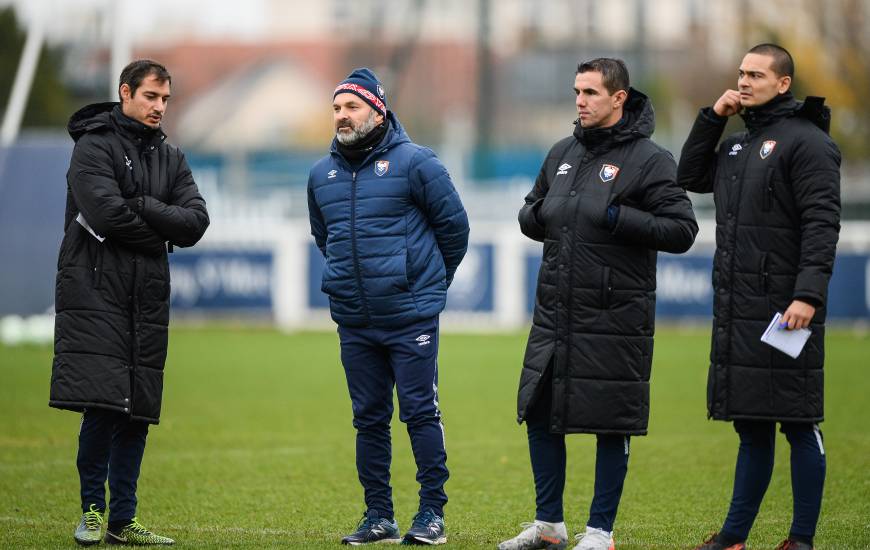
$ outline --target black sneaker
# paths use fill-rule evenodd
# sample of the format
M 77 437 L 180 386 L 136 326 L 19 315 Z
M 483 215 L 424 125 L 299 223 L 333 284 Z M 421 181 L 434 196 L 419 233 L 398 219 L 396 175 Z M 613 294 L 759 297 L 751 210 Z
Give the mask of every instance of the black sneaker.
M 446 532 L 443 518 L 437 515 L 430 509 L 426 509 L 419 512 L 414 516 L 411 527 L 404 536 L 402 544 L 409 545 L 428 545 L 445 544 L 447 541 Z
M 800 541 L 793 540 L 789 538 L 780 543 L 776 548 L 776 550 L 814 550 L 812 546 L 804 542 Z
M 701 545 L 697 546 L 694 550 L 745 550 L 745 544 L 741 542 L 726 546 L 718 541 L 718 533 L 714 533 L 707 538 Z
M 385 518 L 380 518 L 376 511 L 368 511 L 362 518 L 358 524 L 355 532 L 343 538 L 340 543 L 347 545 L 358 545 L 374 543 L 398 544 L 401 540 L 398 527 L 396 520 L 389 520 Z

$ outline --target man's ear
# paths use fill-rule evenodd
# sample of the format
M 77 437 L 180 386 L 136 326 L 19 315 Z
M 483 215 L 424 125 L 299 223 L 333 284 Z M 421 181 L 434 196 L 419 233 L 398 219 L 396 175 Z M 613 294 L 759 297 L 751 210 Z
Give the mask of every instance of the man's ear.
M 132 98 L 131 89 L 128 83 L 122 83 L 119 88 L 119 94 L 122 103 L 128 101 Z
M 791 76 L 784 76 L 780 78 L 778 89 L 778 94 L 783 94 L 787 92 L 790 88 L 792 80 Z
M 624 90 L 619 90 L 613 94 L 613 108 L 619 108 L 623 106 L 627 97 L 628 93 Z
M 380 125 L 384 120 L 384 116 L 377 112 L 376 111 L 376 115 L 375 120 L 378 125 Z

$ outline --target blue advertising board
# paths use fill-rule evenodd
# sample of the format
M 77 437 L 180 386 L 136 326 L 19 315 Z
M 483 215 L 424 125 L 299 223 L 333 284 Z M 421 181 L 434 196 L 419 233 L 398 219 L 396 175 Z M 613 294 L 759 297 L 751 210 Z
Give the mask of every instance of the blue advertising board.
M 274 260 L 272 251 L 261 251 L 223 249 L 217 250 L 204 249 L 179 251 L 170 255 L 171 282 L 171 306 L 174 311 L 195 310 L 240 310 L 254 312 L 271 313 L 273 302 L 272 294 L 274 271 Z
M 494 245 L 490 243 L 476 243 L 470 245 L 467 253 L 456 273 L 448 293 L 446 310 L 458 312 L 492 313 L 494 309 Z M 328 299 L 321 291 L 321 278 L 324 262 L 323 257 L 315 245 L 311 244 L 309 248 L 308 277 L 308 303 L 310 308 L 329 308 Z

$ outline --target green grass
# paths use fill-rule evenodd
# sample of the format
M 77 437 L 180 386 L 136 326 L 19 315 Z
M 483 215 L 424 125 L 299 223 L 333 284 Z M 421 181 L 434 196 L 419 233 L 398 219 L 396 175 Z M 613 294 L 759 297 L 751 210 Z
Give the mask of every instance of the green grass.
M 351 411 L 334 332 L 286 335 L 266 329 L 177 328 L 171 334 L 162 423 L 151 430 L 140 481 L 139 516 L 148 527 L 178 539 L 180 547 L 232 547 L 337 548 L 340 536 L 351 529 L 364 508 L 355 470 Z M 657 336 L 649 437 L 635 438 L 616 531 L 618 549 L 690 548 L 722 522 L 730 496 L 737 439 L 729 423 L 706 421 L 704 400 L 709 331 L 662 329 Z M 518 531 L 519 523 L 534 518 L 534 496 L 524 427 L 515 423 L 515 396 L 526 335 L 446 335 L 441 340 L 441 403 L 445 418 L 449 469 L 447 523 L 451 546 L 458 548 L 487 548 Z M 0 348 L 0 547 L 73 548 L 72 530 L 80 514 L 75 460 L 79 415 L 47 408 L 51 349 L 38 347 Z M 828 477 L 816 548 L 870 549 L 870 437 L 867 398 L 870 382 L 866 366 L 870 339 L 844 331 L 828 332 L 825 440 L 828 454 Z M 787 442 L 778 434 L 777 468 L 748 545 L 752 548 L 772 548 L 786 535 L 792 514 Z M 581 435 L 568 437 L 568 481 L 565 501 L 569 531 L 577 532 L 584 525 L 592 491 L 595 438 Z M 415 470 L 404 425 L 394 420 L 394 494 L 400 527 L 407 528 L 416 506 Z

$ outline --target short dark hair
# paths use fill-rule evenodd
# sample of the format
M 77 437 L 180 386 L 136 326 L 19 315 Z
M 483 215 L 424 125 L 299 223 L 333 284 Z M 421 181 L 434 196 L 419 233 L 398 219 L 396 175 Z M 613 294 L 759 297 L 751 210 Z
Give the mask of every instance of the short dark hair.
M 129 63 L 122 71 L 119 80 L 119 99 L 120 97 L 120 86 L 124 84 L 128 85 L 131 91 L 131 97 L 136 91 L 146 77 L 153 75 L 160 82 L 169 82 L 171 86 L 171 76 L 165 66 L 155 61 L 148 59 L 140 59 Z
M 624 61 L 616 58 L 597 58 L 591 60 L 582 62 L 578 64 L 576 74 L 588 72 L 599 72 L 602 76 L 602 81 L 605 87 L 611 95 L 620 90 L 624 90 L 628 91 L 630 84 L 628 71 Z
M 772 67 L 773 71 L 779 76 L 788 76 L 793 79 L 795 70 L 793 58 L 789 52 L 784 48 L 778 45 L 770 43 L 765 43 L 754 46 L 747 52 L 756 54 L 769 56 L 773 58 Z

